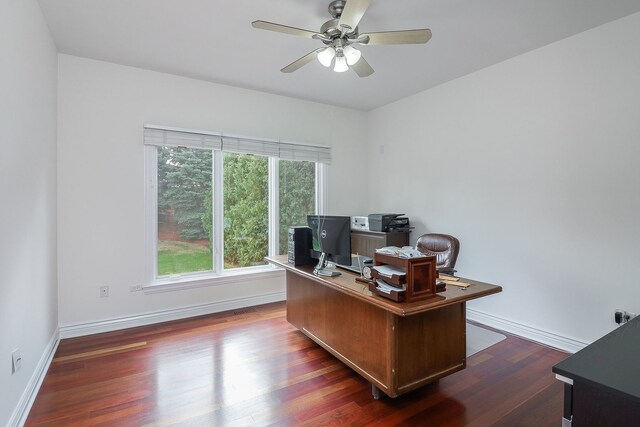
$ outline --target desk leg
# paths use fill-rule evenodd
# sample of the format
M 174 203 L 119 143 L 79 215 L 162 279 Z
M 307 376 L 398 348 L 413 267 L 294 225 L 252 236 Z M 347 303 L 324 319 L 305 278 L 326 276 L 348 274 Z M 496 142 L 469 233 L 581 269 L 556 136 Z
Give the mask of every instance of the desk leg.
M 373 395 L 374 400 L 379 400 L 381 395 L 380 392 L 380 390 L 373 384 L 371 384 L 372 395 Z
M 572 425 L 573 407 L 572 408 L 573 402 L 573 384 L 564 383 L 564 403 L 562 423 L 562 427 L 569 427 Z

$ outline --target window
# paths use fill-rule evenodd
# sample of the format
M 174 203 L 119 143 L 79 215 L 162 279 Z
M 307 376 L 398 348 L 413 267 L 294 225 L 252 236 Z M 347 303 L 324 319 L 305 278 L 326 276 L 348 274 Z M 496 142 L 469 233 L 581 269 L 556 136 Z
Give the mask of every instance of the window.
M 265 255 L 286 254 L 288 225 L 306 225 L 306 215 L 323 212 L 325 165 L 330 161 L 329 147 L 287 143 L 251 138 L 225 136 L 218 134 L 158 127 L 147 125 L 144 136 L 146 161 L 147 271 L 149 283 L 163 283 L 196 280 L 232 272 L 248 272 L 263 267 Z
M 211 210 L 212 206 L 212 152 L 207 150 L 168 146 L 170 147 L 157 147 L 157 276 L 162 276 L 203 271 L 213 271 Z
M 269 225 L 268 204 L 268 161 L 267 157 L 244 154 L 224 153 L 224 183 L 223 187 L 224 201 L 223 205 L 224 229 L 224 268 L 233 268 L 246 267 L 264 264 L 263 258 L 268 255 L 268 229 Z
M 288 249 L 287 242 L 288 225 L 306 225 L 306 216 L 316 211 L 315 206 L 316 201 L 315 188 L 315 163 L 306 161 L 292 161 L 280 160 L 279 165 L 279 254 L 286 254 Z

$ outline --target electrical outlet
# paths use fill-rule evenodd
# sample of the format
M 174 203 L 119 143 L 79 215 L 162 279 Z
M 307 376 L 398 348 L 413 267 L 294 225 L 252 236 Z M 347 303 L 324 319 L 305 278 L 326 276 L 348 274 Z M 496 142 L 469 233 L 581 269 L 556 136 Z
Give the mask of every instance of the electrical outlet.
M 100 297 L 103 298 L 109 297 L 109 286 L 101 286 L 100 289 Z
M 140 284 L 136 284 L 134 285 L 130 285 L 129 290 L 130 288 L 130 292 L 135 292 L 142 291 L 142 285 Z
M 22 359 L 21 354 L 19 349 L 15 349 L 12 353 L 12 373 L 14 373 L 21 369 Z
M 620 309 L 616 309 L 614 315 L 614 319 L 617 324 L 623 324 L 636 317 L 636 314 L 630 313 L 626 311 Z

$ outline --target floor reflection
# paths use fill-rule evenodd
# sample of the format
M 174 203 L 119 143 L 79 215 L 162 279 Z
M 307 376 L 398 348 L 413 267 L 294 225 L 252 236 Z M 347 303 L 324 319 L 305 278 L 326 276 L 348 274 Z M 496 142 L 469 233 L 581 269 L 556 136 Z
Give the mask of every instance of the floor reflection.
M 309 369 L 299 362 L 305 359 L 304 355 L 291 354 L 289 346 L 291 340 L 299 340 L 296 333 L 291 330 L 292 337 L 282 335 L 282 330 L 266 331 L 260 342 L 256 342 L 256 336 L 240 329 L 235 331 L 209 335 L 205 340 L 202 336 L 180 340 L 179 344 L 174 343 L 156 346 L 154 354 L 156 378 L 156 419 L 165 422 L 178 422 L 207 414 L 211 417 L 229 416 L 238 419 L 249 416 L 260 407 L 264 411 L 273 405 L 273 398 L 265 395 L 270 391 L 289 384 L 289 366 L 295 377 L 300 369 Z M 246 401 L 245 411 L 228 409 Z M 227 413 L 217 414 L 223 407 Z

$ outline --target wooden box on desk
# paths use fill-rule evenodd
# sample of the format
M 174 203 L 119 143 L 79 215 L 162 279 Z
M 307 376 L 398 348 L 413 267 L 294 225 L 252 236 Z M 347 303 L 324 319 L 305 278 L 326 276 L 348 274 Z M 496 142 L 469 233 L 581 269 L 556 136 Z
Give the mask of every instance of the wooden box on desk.
M 392 292 L 393 295 L 385 294 L 377 291 L 374 284 L 370 286 L 370 290 L 379 295 L 398 301 L 404 301 L 408 302 L 426 299 L 436 296 L 436 256 L 429 256 L 413 258 L 405 258 L 377 253 L 374 256 L 374 265 L 390 265 L 403 268 L 407 275 L 403 277 L 395 276 L 391 278 L 377 277 L 394 285 L 399 286 L 406 282 L 406 291 Z

